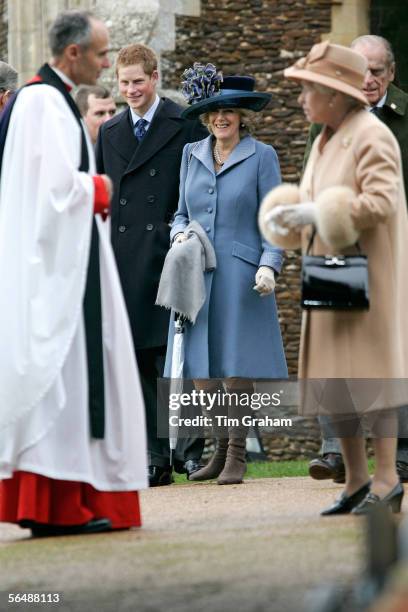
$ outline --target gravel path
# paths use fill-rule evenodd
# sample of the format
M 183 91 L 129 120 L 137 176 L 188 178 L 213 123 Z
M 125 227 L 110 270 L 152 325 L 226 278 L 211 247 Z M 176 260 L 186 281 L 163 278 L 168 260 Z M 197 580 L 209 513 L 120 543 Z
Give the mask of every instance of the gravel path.
M 363 568 L 364 521 L 354 517 L 319 518 L 319 510 L 328 505 L 342 488 L 330 482 L 317 482 L 307 478 L 247 480 L 244 485 L 221 487 L 213 483 L 155 488 L 142 493 L 143 529 L 83 537 L 48 538 L 43 540 L 30 540 L 28 531 L 0 523 L 0 610 L 48 609 L 73 611 L 200 612 L 242 612 L 291 612 L 304 610 L 307 593 L 315 586 L 333 581 L 342 582 L 349 580 Z M 45 606 L 23 604 L 19 606 L 7 604 L 7 592 L 60 592 L 62 603 Z

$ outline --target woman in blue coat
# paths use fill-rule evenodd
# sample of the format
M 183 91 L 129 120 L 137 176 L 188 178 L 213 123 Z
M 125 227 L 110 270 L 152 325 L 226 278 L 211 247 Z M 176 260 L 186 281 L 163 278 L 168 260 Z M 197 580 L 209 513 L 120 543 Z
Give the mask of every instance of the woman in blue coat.
M 193 69 L 186 71 L 185 89 L 193 93 L 191 104 L 182 114 L 190 118 L 200 116 L 211 134 L 206 139 L 184 146 L 180 177 L 180 199 L 171 232 L 174 248 L 185 239 L 184 230 L 190 221 L 196 220 L 205 230 L 215 249 L 217 266 L 214 271 L 205 273 L 206 300 L 198 315 L 194 325 L 186 324 L 184 378 L 194 379 L 198 387 L 210 389 L 212 379 L 223 379 L 227 390 L 252 391 L 252 385 L 247 379 L 286 378 L 287 372 L 274 294 L 275 278 L 282 268 L 282 250 L 265 243 L 260 234 L 257 221 L 259 205 L 266 193 L 280 182 L 279 162 L 273 148 L 256 140 L 248 134 L 252 112 L 261 110 L 271 97 L 267 94 L 254 92 L 254 79 L 250 77 L 225 77 L 218 90 L 219 74 L 212 65 L 203 66 L 195 64 Z M 241 483 L 245 469 L 245 428 L 240 427 L 225 438 L 219 439 L 216 452 L 208 465 L 191 476 L 192 481 L 218 477 L 218 484 Z M 166 376 L 170 374 L 174 326 L 171 322 L 166 364 Z M 197 73 L 201 76 L 199 95 L 194 87 Z M 202 88 L 204 68 L 209 83 Z M 196 380 L 205 379 L 205 383 Z

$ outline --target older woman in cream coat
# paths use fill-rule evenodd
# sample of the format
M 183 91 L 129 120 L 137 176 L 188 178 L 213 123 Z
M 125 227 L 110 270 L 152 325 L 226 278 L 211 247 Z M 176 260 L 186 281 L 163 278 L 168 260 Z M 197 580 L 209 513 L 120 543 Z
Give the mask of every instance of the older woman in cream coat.
M 285 76 L 301 82 L 303 88 L 299 100 L 309 121 L 325 124 L 322 134 L 315 141 L 299 190 L 293 186 L 282 186 L 268 195 L 262 207 L 260 221 L 263 232 L 272 243 L 291 248 L 301 246 L 305 253 L 314 226 L 316 230 L 312 255 L 354 254 L 357 240 L 368 261 L 370 300 L 370 310 L 351 311 L 311 310 L 303 314 L 299 368 L 299 378 L 318 379 L 348 379 L 349 385 L 343 384 L 343 389 L 350 389 L 350 379 L 373 379 L 371 389 L 382 387 L 380 380 L 390 382 L 408 378 L 408 222 L 398 143 L 388 128 L 364 108 L 367 103 L 361 91 L 366 65 L 364 57 L 349 49 L 326 42 L 314 46 L 308 56 L 285 71 Z M 384 500 L 395 512 L 400 509 L 403 491 L 395 469 L 396 440 L 394 430 L 395 414 L 390 409 L 402 404 L 391 393 L 376 402 L 378 437 L 374 439 L 376 470 L 371 483 L 368 475 L 363 438 L 340 433 L 346 469 L 346 486 L 341 498 L 321 514 L 364 513 L 374 504 Z M 345 397 L 341 395 L 334 401 L 333 412 L 341 412 L 338 407 Z M 353 398 L 354 406 L 358 403 L 358 392 Z

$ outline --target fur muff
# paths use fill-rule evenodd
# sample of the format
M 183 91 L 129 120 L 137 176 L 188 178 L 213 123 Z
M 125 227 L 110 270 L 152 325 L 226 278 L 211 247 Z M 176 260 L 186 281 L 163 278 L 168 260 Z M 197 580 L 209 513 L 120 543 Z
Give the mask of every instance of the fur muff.
M 324 243 L 330 248 L 336 251 L 340 250 L 355 244 L 359 237 L 359 232 L 355 227 L 351 215 L 352 202 L 356 199 L 356 195 L 350 187 L 337 186 L 328 188 L 321 192 L 316 200 L 316 222 L 318 234 Z
M 298 185 L 288 184 L 282 184 L 268 192 L 264 198 L 260 207 L 258 218 L 259 228 L 264 238 L 271 244 L 287 249 L 295 249 L 300 248 L 301 241 L 300 238 L 300 233 L 294 230 L 290 230 L 286 237 L 273 232 L 266 221 L 267 214 L 275 207 L 279 205 L 291 205 L 300 203 L 300 193 Z

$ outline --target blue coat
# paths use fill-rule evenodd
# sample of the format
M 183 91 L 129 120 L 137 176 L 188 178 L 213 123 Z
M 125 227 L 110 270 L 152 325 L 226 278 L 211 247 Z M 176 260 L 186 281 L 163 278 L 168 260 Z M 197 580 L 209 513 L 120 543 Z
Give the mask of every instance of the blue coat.
M 206 301 L 199 313 L 195 325 L 186 324 L 184 378 L 224 378 L 228 377 L 279 378 L 288 376 L 280 331 L 274 294 L 262 298 L 253 289 L 257 268 L 262 265 L 270 266 L 279 274 L 282 264 L 282 250 L 271 246 L 262 240 L 257 223 L 258 209 L 264 195 L 280 182 L 279 163 L 274 149 L 248 136 L 242 139 L 233 151 L 218 174 L 215 173 L 210 136 L 197 143 L 187 144 L 184 148 L 180 176 L 180 199 L 171 232 L 172 237 L 184 229 L 191 220 L 197 220 L 206 231 L 213 244 L 217 259 L 216 271 L 205 273 Z M 173 317 L 170 323 L 165 372 L 165 376 L 170 376 L 174 326 Z

